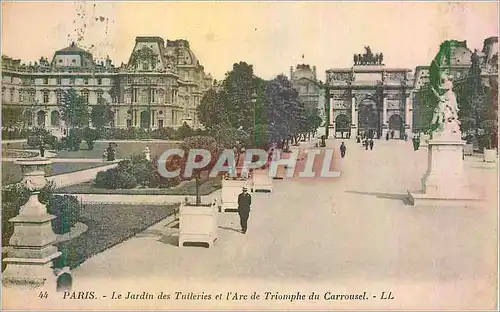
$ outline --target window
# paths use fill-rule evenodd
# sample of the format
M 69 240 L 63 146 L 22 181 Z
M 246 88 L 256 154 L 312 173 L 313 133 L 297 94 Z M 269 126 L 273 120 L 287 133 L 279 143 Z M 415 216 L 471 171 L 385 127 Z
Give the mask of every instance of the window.
M 82 90 L 82 96 L 84 100 L 84 102 L 88 104 L 89 102 L 89 92 L 88 90 L 84 90 L 83 92 Z
M 69 84 L 72 85 L 76 84 L 75 83 L 75 78 L 70 78 Z
M 138 95 L 138 91 L 137 89 L 133 89 L 132 92 L 132 102 L 135 103 L 137 102 Z
M 88 78 L 83 78 L 84 84 L 87 85 L 88 85 L 88 81 L 89 83 Z
M 63 92 L 62 90 L 58 90 L 56 91 L 57 97 L 57 103 L 58 105 L 62 103 L 63 96 Z
M 156 90 L 155 89 L 151 89 L 150 92 L 150 100 L 153 104 L 155 101 L 155 94 Z
M 57 79 L 57 85 L 61 85 L 62 84 L 62 80 L 59 76 Z
M 103 93 L 102 91 L 98 91 L 97 94 L 97 103 L 99 104 L 103 104 Z
M 49 102 L 49 92 L 48 90 L 44 90 L 43 93 L 43 103 L 46 104 Z
M 97 83 L 98 85 L 102 85 L 102 78 L 97 78 Z
M 36 92 L 35 90 L 32 90 L 28 91 L 28 96 L 29 102 L 30 104 L 34 104 L 35 102 L 35 98 Z
M 59 58 L 58 63 L 62 63 L 63 61 L 64 60 L 60 59 Z
M 158 126 L 159 128 L 163 128 L 164 127 L 164 123 L 163 119 L 159 119 L 158 122 Z

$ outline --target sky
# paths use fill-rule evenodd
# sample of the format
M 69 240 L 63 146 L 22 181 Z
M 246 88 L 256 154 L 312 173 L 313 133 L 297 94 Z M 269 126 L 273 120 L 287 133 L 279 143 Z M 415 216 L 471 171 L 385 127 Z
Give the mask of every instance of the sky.
M 28 62 L 38 60 L 42 55 L 51 60 L 55 50 L 66 47 L 73 41 L 89 50 L 98 58 L 110 57 L 116 65 L 127 62 L 134 45 L 136 36 L 157 36 L 167 39 L 187 39 L 192 49 L 207 73 L 211 73 L 214 78 L 221 79 L 234 63 L 244 61 L 253 65 L 255 74 L 268 80 L 281 73 L 289 75 L 290 67 L 304 62 L 316 66 L 319 78 L 324 80 L 325 70 L 333 68 L 348 68 L 353 66 L 353 53 L 364 53 L 364 46 L 369 45 L 373 53 L 383 53 L 386 67 L 414 69 L 418 65 L 429 65 L 444 40 L 466 40 L 470 50 L 481 49 L 485 38 L 498 35 L 498 2 L 304 2 L 89 2 L 14 2 L 2 1 L 2 54 Z

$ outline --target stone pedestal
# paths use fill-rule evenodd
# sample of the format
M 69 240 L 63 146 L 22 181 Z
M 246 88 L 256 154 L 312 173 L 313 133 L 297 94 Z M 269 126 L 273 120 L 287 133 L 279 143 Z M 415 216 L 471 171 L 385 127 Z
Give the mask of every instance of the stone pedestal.
M 38 201 L 38 196 L 39 192 L 46 184 L 44 167 L 52 163 L 50 160 L 43 158 L 32 158 L 34 159 L 16 161 L 16 163 L 21 165 L 24 176 L 23 182 L 32 193 L 27 203 L 20 207 L 19 215 L 9 220 L 10 222 L 14 223 L 14 232 L 9 242 L 10 246 L 7 256 L 3 261 L 6 263 L 6 268 L 3 274 L 3 285 L 8 286 L 47 287 L 55 290 L 56 286 L 56 276 L 52 267 L 52 260 L 62 255 L 53 244 L 56 240 L 56 236 L 52 229 L 51 221 L 56 217 L 47 213 L 46 206 Z
M 474 206 L 479 202 L 480 198 L 470 190 L 463 166 L 463 148 L 466 142 L 456 137 L 454 138 L 439 138 L 429 140 L 428 153 L 428 168 L 422 179 L 422 190 L 418 191 L 408 191 L 410 201 L 413 205 L 420 206 L 449 206 L 453 207 Z

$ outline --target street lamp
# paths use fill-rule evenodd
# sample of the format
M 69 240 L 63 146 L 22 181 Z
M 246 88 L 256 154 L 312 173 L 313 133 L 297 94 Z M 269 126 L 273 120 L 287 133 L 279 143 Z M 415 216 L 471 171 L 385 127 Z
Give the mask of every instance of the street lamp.
M 256 109 L 257 95 L 255 91 L 252 93 L 252 97 L 251 99 L 253 106 L 253 146 L 255 149 L 256 145 Z

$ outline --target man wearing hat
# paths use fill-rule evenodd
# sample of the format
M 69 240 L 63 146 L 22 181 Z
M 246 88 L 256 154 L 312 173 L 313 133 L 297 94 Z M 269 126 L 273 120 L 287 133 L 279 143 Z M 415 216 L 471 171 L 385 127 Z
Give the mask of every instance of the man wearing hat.
M 247 222 L 249 217 L 251 202 L 251 196 L 248 192 L 247 194 L 247 189 L 248 188 L 244 187 L 242 189 L 242 193 L 239 194 L 238 199 L 238 212 L 240 217 L 240 221 L 241 229 L 242 233 L 245 234 L 247 230 Z

